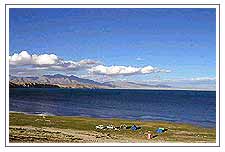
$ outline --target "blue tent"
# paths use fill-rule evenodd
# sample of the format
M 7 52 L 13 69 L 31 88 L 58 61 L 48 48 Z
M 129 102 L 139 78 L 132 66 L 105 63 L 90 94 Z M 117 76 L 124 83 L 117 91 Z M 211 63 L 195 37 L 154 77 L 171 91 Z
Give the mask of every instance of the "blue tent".
M 138 129 L 134 124 L 131 128 L 132 131 L 133 129 L 133 131 Z
M 159 129 L 157 129 L 156 132 L 159 133 L 163 133 L 163 130 Z
M 166 130 L 163 128 L 159 128 L 155 131 L 158 133 L 162 133 Z

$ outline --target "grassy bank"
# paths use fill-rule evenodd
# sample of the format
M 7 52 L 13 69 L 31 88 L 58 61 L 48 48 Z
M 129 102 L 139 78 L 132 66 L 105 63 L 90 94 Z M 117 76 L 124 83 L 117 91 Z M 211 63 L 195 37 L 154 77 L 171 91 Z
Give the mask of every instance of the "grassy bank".
M 153 121 L 147 122 L 116 119 L 101 119 L 82 117 L 75 117 L 53 116 L 45 116 L 29 115 L 21 113 L 9 113 L 9 138 L 10 142 L 76 142 L 82 143 L 105 142 L 167 142 L 171 143 L 175 142 L 194 143 L 216 143 L 216 130 L 209 128 L 202 128 L 186 124 L 182 124 L 165 122 L 157 122 Z M 110 125 L 119 126 L 123 124 L 130 126 L 134 125 L 141 127 L 140 129 L 133 131 L 131 129 L 109 130 L 111 129 L 102 130 L 94 128 L 97 125 Z M 161 134 L 156 133 L 155 131 L 158 127 L 162 127 L 168 130 Z M 149 140 L 147 138 L 147 133 L 149 132 L 154 135 L 154 138 Z

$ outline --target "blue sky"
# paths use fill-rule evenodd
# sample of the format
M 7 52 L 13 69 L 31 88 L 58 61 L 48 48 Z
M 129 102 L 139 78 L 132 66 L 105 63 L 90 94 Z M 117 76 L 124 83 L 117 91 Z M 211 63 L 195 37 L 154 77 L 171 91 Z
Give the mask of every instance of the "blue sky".
M 109 74 L 104 71 L 97 69 L 93 75 L 93 79 L 104 76 L 113 79 L 125 79 L 129 80 L 142 81 L 154 79 L 171 79 L 212 78 L 216 78 L 216 10 L 212 8 L 204 8 L 192 9 L 188 8 L 178 9 L 173 8 L 169 9 L 164 8 L 128 9 L 108 9 L 86 9 L 58 9 L 26 9 L 19 8 L 17 9 L 10 9 L 10 24 L 9 28 L 10 56 L 18 54 L 24 49 L 29 55 L 54 54 L 65 61 L 72 61 L 77 62 L 88 59 L 98 62 L 108 70 L 113 70 L 112 66 L 118 66 L 142 68 L 148 66 L 159 69 L 147 73 L 134 71 L 132 74 L 124 75 Z M 43 70 L 42 73 L 60 73 L 90 76 L 90 69 L 88 74 L 83 70 Z M 28 67 L 34 67 L 33 61 L 31 65 L 22 65 L 24 69 Z M 21 68 L 21 64 L 17 66 L 15 62 L 14 68 Z

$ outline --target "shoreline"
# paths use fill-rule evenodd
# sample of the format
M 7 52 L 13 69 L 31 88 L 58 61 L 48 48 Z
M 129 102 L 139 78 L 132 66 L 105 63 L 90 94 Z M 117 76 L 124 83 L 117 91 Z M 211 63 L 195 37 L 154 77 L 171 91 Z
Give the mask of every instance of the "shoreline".
M 30 89 L 28 88 L 41 89 L 39 88 L 44 89 L 82 89 L 86 90 L 84 89 L 91 90 L 154 90 L 158 91 L 156 90 L 162 91 L 160 90 L 171 91 L 202 91 L 211 92 L 215 92 L 218 90 L 208 89 L 200 89 L 202 88 L 197 89 L 193 88 L 194 89 L 188 88 L 75 88 L 59 87 L 60 88 L 54 87 L 56 88 L 52 87 L 53 88 L 43 87 L 44 88 L 40 87 L 27 87 L 21 88 L 23 87 L 19 88 L 21 87 L 15 88 L 12 87 L 8 89 Z
M 198 89 L 192 88 L 194 89 L 191 88 L 106 88 L 110 90 L 111 89 L 111 90 L 115 89 L 116 91 L 116 89 L 121 90 L 160 90 L 171 91 L 169 90 L 174 91 L 211 91 L 214 92 L 212 91 L 216 92 L 216 90 L 210 89 L 204 89 L 198 88 L 200 89 L 196 88 Z
M 48 142 L 52 143 L 57 142 L 90 143 L 103 143 L 107 142 L 120 143 L 127 143 L 131 142 L 144 143 L 146 142 L 161 143 L 181 142 L 186 143 L 216 143 L 216 128 L 205 128 L 188 124 L 183 124 L 170 122 L 160 121 L 139 121 L 135 120 L 115 119 L 116 118 L 109 119 L 93 118 L 87 117 L 65 116 L 51 116 L 37 115 L 18 113 L 9 112 L 9 129 L 10 131 L 9 135 L 10 142 L 15 143 L 21 142 L 24 143 Z M 107 125 L 120 126 L 124 124 L 128 126 L 137 125 L 140 129 L 133 131 L 129 129 L 119 129 L 118 131 L 110 129 L 105 129 L 101 130 L 94 128 L 98 125 L 102 125 L 107 126 Z M 156 133 L 155 130 L 160 127 L 167 128 L 167 131 L 161 134 Z M 147 133 L 150 133 L 156 137 L 149 140 L 147 138 Z
M 182 122 L 176 122 L 164 120 L 155 120 L 139 119 L 131 119 L 121 118 L 117 118 L 111 117 L 113 118 L 99 117 L 83 116 L 68 116 L 56 115 L 49 113 L 35 113 L 37 114 L 33 113 L 23 112 L 13 111 L 9 111 L 9 115 L 11 113 L 15 113 L 28 115 L 41 116 L 52 116 L 63 117 L 67 117 L 72 118 L 70 117 L 79 118 L 86 118 L 95 119 L 110 120 L 115 119 L 117 120 L 132 121 L 149 122 L 162 123 L 171 123 L 183 125 L 189 125 L 194 127 L 210 129 L 216 129 L 216 127 L 208 127 L 200 125 L 188 123 Z

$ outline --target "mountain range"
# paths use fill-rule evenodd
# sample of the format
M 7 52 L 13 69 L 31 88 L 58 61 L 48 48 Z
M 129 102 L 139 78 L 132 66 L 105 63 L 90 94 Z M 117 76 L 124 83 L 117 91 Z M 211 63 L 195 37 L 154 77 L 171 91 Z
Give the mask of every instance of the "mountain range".
M 119 89 L 119 88 L 126 89 L 146 89 L 159 88 L 157 89 L 164 88 L 171 88 L 171 86 L 163 85 L 157 84 L 159 85 L 154 85 L 138 83 L 133 82 L 121 81 L 111 81 L 102 83 L 98 82 L 88 79 L 79 78 L 79 77 L 73 75 L 69 76 L 58 74 L 54 74 L 56 75 L 47 75 L 32 77 L 25 77 L 11 76 L 10 74 L 10 82 L 9 84 L 10 88 L 25 87 L 33 87 L 44 88 L 48 87 L 65 88 L 83 88 L 98 89 L 102 88 L 103 89 L 114 89 L 112 88 Z

